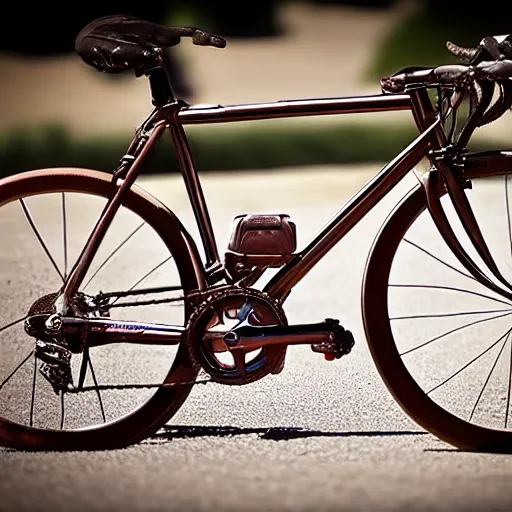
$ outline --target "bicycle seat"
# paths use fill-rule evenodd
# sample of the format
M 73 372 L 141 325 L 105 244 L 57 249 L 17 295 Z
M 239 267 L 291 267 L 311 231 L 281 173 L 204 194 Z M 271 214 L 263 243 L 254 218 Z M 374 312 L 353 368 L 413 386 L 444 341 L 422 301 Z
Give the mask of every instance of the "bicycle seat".
M 75 50 L 86 63 L 103 72 L 110 73 L 117 73 L 134 69 L 136 76 L 140 76 L 150 69 L 161 65 L 162 49 L 177 45 L 182 37 L 191 37 L 194 44 L 222 48 L 226 46 L 226 40 L 219 36 L 213 35 L 192 27 L 171 27 L 146 21 L 127 15 L 110 15 L 95 20 L 84 27 L 77 36 L 75 43 Z

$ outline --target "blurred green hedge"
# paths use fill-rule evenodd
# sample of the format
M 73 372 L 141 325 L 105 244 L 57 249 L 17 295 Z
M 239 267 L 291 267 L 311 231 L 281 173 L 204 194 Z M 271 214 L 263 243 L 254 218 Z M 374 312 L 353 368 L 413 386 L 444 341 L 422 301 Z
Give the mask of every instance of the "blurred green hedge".
M 250 126 L 224 128 L 220 130 L 205 128 L 187 128 L 187 134 L 192 152 L 199 171 L 264 169 L 285 166 L 294 166 L 372 162 L 384 162 L 393 158 L 417 136 L 414 126 L 391 126 L 387 124 L 351 123 L 342 125 L 309 123 L 301 126 L 294 125 L 286 127 Z M 124 135 L 82 138 L 72 138 L 64 128 L 54 126 L 15 130 L 0 136 L 0 177 L 31 169 L 68 166 L 112 171 L 126 150 L 131 138 L 130 134 Z M 143 172 L 153 174 L 179 171 L 170 136 L 165 134 L 147 158 Z
M 392 74 L 407 66 L 436 66 L 461 62 L 446 49 L 446 42 L 450 41 L 463 47 L 475 47 L 486 36 L 511 33 L 510 23 L 497 4 L 497 0 L 489 0 L 484 4 L 472 5 L 468 2 L 460 0 L 448 2 L 441 0 L 428 0 L 421 8 L 413 10 L 404 21 L 400 23 L 386 35 L 377 47 L 363 78 L 371 84 L 382 77 Z

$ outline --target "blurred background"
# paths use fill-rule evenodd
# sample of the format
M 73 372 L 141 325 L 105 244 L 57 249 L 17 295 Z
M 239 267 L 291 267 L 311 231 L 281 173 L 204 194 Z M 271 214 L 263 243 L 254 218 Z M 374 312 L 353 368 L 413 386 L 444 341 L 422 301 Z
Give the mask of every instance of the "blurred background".
M 94 0 L 78 5 L 60 0 L 50 0 L 29 6 L 14 1 L 0 19 L 0 176 L 32 168 L 68 165 L 112 171 L 136 129 L 151 109 L 148 83 L 144 77 L 136 79 L 133 74 L 105 75 L 86 65 L 73 51 L 75 37 L 85 24 L 107 14 L 126 13 L 151 21 L 172 25 L 192 25 L 227 37 L 227 49 L 201 48 L 184 39 L 174 50 L 174 85 L 177 95 L 192 104 L 229 104 L 305 98 L 347 96 L 380 93 L 379 78 L 408 65 L 436 65 L 456 61 L 445 49 L 446 40 L 472 47 L 484 36 L 511 32 L 510 22 L 498 0 L 475 3 L 458 0 L 397 1 L 389 0 L 319 0 L 297 1 L 264 0 L 239 2 L 202 0 L 185 0 L 137 2 L 130 0 Z M 388 160 L 404 147 L 416 134 L 408 113 L 395 113 L 268 121 L 187 128 L 199 170 L 231 170 Z M 474 142 L 480 148 L 505 146 L 512 121 L 506 118 L 478 134 Z M 161 144 L 151 159 L 147 172 L 173 172 L 177 167 L 170 148 Z

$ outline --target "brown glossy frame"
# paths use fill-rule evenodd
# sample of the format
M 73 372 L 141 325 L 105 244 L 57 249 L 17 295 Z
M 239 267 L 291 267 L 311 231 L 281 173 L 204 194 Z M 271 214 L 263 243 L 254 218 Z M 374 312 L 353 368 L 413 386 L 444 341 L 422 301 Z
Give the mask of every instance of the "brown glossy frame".
M 207 206 L 184 129 L 184 125 L 221 123 L 292 117 L 386 112 L 409 110 L 419 130 L 419 136 L 376 175 L 373 179 L 345 204 L 312 241 L 277 272 L 266 286 L 265 291 L 278 300 L 283 300 L 295 286 L 331 248 L 335 246 L 404 176 L 425 157 L 430 157 L 445 146 L 447 141 L 441 119 L 437 118 L 426 87 L 408 89 L 407 94 L 384 94 L 343 98 L 301 100 L 229 106 L 190 107 L 178 101 L 174 101 L 154 110 L 138 131 L 113 178 L 113 193 L 65 284 L 57 303 L 57 311 L 62 315 L 66 314 L 70 299 L 77 290 L 126 192 L 136 180 L 144 159 L 166 129 L 170 131 L 187 191 L 198 226 L 206 257 L 203 271 L 206 276 L 222 266 Z M 494 174 L 490 162 L 500 160 L 503 174 L 512 171 L 512 156 L 505 152 L 471 154 L 467 159 L 468 177 Z M 181 329 L 173 329 L 151 334 L 151 326 L 142 326 L 148 342 L 177 343 L 181 338 Z M 104 327 L 111 332 L 113 342 L 116 334 L 127 332 L 121 325 L 109 325 L 107 320 Z M 144 334 L 132 337 L 134 342 L 143 342 Z M 128 337 L 122 335 L 121 339 L 128 341 Z
M 137 133 L 124 159 L 126 172 L 118 174 L 117 187 L 106 206 L 78 260 L 71 272 L 58 303 L 58 310 L 64 314 L 70 299 L 78 288 L 122 200 L 124 192 L 135 182 L 144 159 L 167 127 L 170 131 L 180 166 L 205 251 L 207 270 L 221 263 L 208 210 L 183 126 L 189 124 L 202 124 L 302 116 L 385 112 L 412 109 L 411 95 L 380 95 L 363 97 L 304 100 L 204 108 L 184 108 L 178 101 L 155 110 Z M 347 212 L 355 212 L 358 220 L 370 209 L 364 199 L 375 190 L 379 191 L 378 197 L 382 197 L 384 189 L 388 190 L 391 183 L 399 180 L 414 163 L 425 155 L 427 149 L 424 134 L 385 168 L 367 188 L 360 192 L 358 201 L 353 201 L 340 212 L 338 221 L 328 229 L 338 233 Z M 316 262 L 347 230 L 337 237 L 327 236 L 327 228 L 319 238 L 327 238 L 318 249 L 318 239 L 299 255 L 301 261 L 306 254 L 314 255 Z M 309 260 L 297 266 L 296 259 L 284 269 L 294 268 L 294 276 L 298 277 L 297 270 L 310 265 Z M 293 286 L 299 279 L 293 279 Z M 376 202 L 371 200 L 371 207 Z

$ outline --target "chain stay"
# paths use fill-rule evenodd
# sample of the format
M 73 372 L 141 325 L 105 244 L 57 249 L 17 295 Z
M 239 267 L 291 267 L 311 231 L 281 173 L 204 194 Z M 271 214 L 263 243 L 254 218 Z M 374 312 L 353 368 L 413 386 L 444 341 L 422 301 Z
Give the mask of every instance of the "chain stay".
M 135 384 L 105 385 L 89 386 L 77 388 L 75 387 L 69 387 L 63 392 L 74 394 L 93 391 L 95 392 L 109 390 L 136 389 L 169 388 L 186 385 L 206 384 L 212 379 L 202 379 L 204 380 L 153 384 Z M 177 287 L 168 288 L 139 290 L 124 292 L 116 292 L 102 293 L 101 291 L 95 299 L 99 302 L 103 300 L 112 298 L 117 299 L 123 297 L 139 295 L 148 295 L 154 293 L 162 293 L 166 291 L 177 291 Z M 177 302 L 186 300 L 184 296 L 164 299 L 155 299 L 143 301 L 123 302 L 118 304 L 115 301 L 111 304 L 105 304 L 106 309 L 125 307 L 134 307 L 138 306 Z M 52 382 L 48 377 L 48 372 L 44 363 L 40 370 L 50 382 Z
M 66 390 L 66 393 L 76 394 L 85 392 L 113 390 L 134 389 L 171 388 L 179 386 L 188 385 L 206 384 L 215 381 L 211 378 L 201 380 L 153 384 L 130 384 L 108 385 L 88 386 L 80 388 L 74 388 Z M 189 297 L 191 303 L 195 303 L 196 314 L 199 308 L 203 308 L 222 296 L 230 295 L 230 293 L 240 293 L 242 290 L 235 290 L 231 287 L 227 286 L 214 290 L 210 290 L 206 293 L 202 292 L 196 293 Z M 148 300 L 149 301 L 132 302 L 110 305 L 107 307 L 124 307 L 176 302 L 185 300 L 184 296 L 176 298 Z M 138 291 L 134 293 L 124 292 L 104 294 L 99 293 L 101 297 L 115 297 L 155 293 L 154 289 L 146 291 Z M 265 294 L 260 294 L 273 303 L 275 307 L 280 308 L 280 302 Z M 249 299 L 252 294 L 247 294 Z

